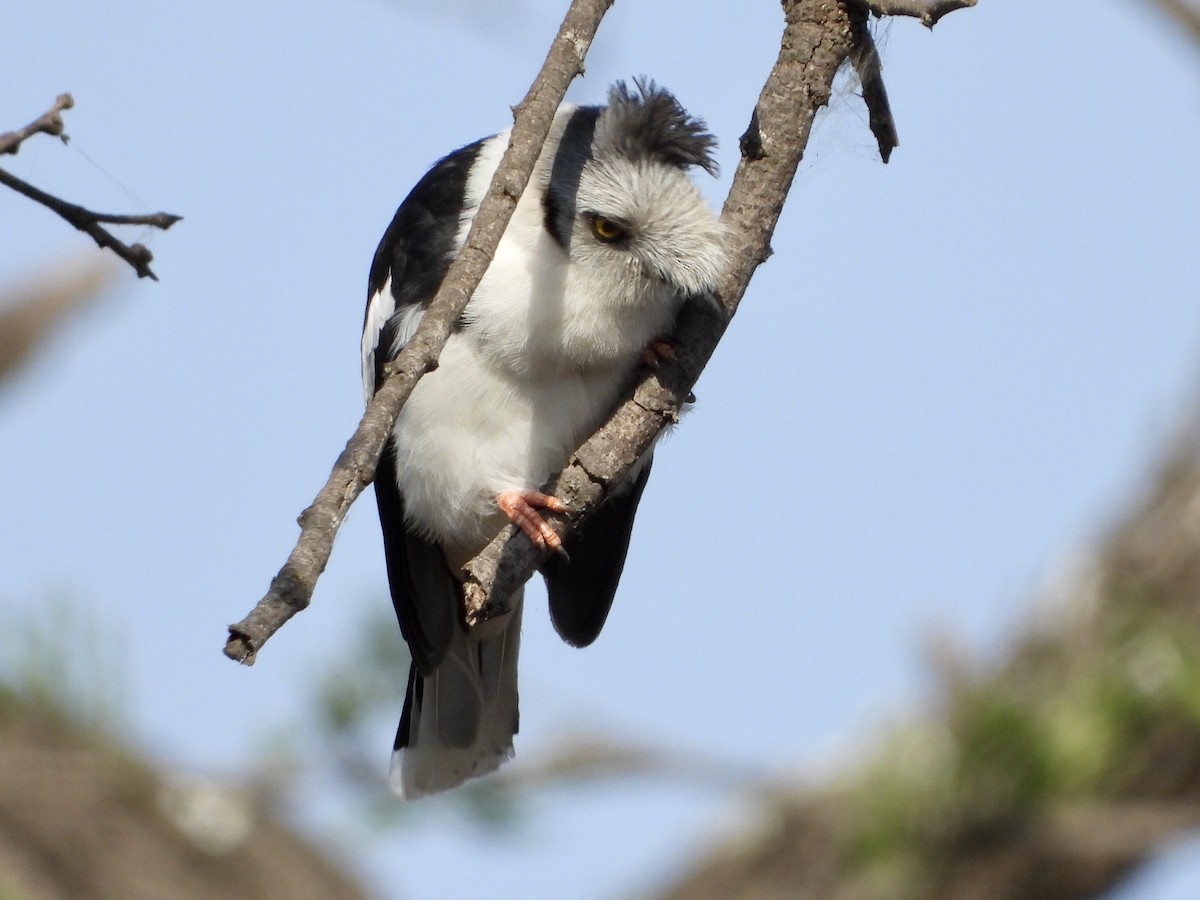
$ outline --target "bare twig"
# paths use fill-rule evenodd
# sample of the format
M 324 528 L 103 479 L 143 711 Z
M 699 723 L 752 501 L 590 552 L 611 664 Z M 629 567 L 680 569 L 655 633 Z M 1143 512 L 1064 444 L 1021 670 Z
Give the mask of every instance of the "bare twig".
M 139 277 L 147 277 L 158 280 L 149 265 L 153 258 L 149 249 L 140 243 L 128 245 L 118 239 L 99 223 L 145 225 L 165 230 L 181 220 L 180 216 L 162 212 L 143 215 L 124 215 L 97 213 L 49 194 L 18 178 L 5 170 L 0 169 L 0 183 L 47 207 L 78 229 L 89 235 L 102 248 L 108 248 L 134 268 Z
M 898 146 L 898 136 L 882 75 L 882 64 L 868 24 L 867 7 L 855 4 L 846 4 L 855 41 L 850 58 L 862 86 L 862 95 L 869 112 L 869 126 L 876 139 L 882 160 L 886 165 L 893 149 Z
M 864 0 L 872 13 L 877 17 L 898 16 L 917 18 L 930 29 L 943 17 L 953 11 L 976 6 L 977 0 Z
M 371 401 L 356 431 L 340 455 L 325 486 L 301 516 L 301 535 L 287 562 L 273 580 L 267 593 L 242 621 L 230 627 L 225 655 L 251 665 L 259 648 L 291 616 L 308 605 L 317 579 L 328 562 L 335 535 L 349 507 L 373 478 L 379 456 L 401 408 L 420 376 L 433 368 L 452 327 L 482 277 L 532 171 L 556 111 L 572 79 L 583 71 L 583 61 L 600 22 L 613 0 L 573 0 L 539 74 L 526 96 L 514 110 L 514 123 L 508 147 L 464 243 L 435 298 L 423 316 L 420 329 L 388 368 L 390 374 Z
M 0 154 L 15 154 L 23 141 L 35 134 L 42 133 L 61 137 L 64 141 L 68 139 L 63 135 L 64 127 L 60 111 L 73 107 L 74 101 L 70 94 L 65 93 L 58 96 L 53 106 L 30 124 L 19 130 L 0 134 Z
M 815 112 L 828 101 L 834 74 L 856 48 L 854 0 L 835 5 L 815 0 L 782 0 L 787 22 L 779 57 L 766 82 L 746 133 L 739 139 L 743 157 L 721 214 L 728 231 L 729 270 L 721 289 L 722 303 L 731 318 L 755 270 L 771 253 L 770 240 L 807 141 Z M 585 444 L 545 490 L 563 500 L 570 510 L 569 519 L 576 525 L 602 502 L 609 485 L 618 484 L 664 428 L 677 421 L 680 409 L 726 327 L 697 308 L 689 308 L 678 322 L 675 337 L 676 359 L 641 379 L 631 396 Z M 472 624 L 507 611 L 507 598 L 532 575 L 545 556 L 510 525 L 464 567 L 467 623 Z M 872 109 L 872 123 L 886 161 L 887 123 L 875 119 L 890 119 L 885 93 Z M 954 8 L 973 7 L 975 0 L 958 0 L 954 3 L 927 4 L 934 21 Z M 547 516 L 560 535 L 567 533 L 567 523 Z M 912 15 L 919 4 L 914 3 L 896 11 Z
M 163 212 L 141 215 L 130 215 L 99 213 L 61 199 L 38 188 L 0 168 L 0 183 L 46 207 L 89 236 L 102 248 L 108 248 L 134 268 L 139 277 L 158 279 L 149 266 L 153 256 L 147 247 L 140 243 L 129 245 L 119 240 L 100 224 L 144 225 L 166 230 L 180 220 L 180 216 Z M 61 111 L 72 107 L 74 102 L 70 94 L 61 94 L 56 100 L 52 108 L 28 125 L 16 131 L 0 134 L 0 154 L 17 152 L 23 141 L 36 134 L 43 133 L 60 137 L 66 142 Z
M 549 119 L 580 64 L 608 2 L 576 0 L 528 97 L 519 105 L 510 147 L 460 253 L 416 335 L 389 367 L 391 375 L 375 396 L 314 503 L 301 515 L 301 538 L 264 597 L 244 620 L 230 627 L 225 655 L 251 665 L 258 650 L 291 616 L 308 605 L 317 579 L 327 564 L 336 532 L 350 505 L 372 479 L 380 453 L 401 406 L 422 374 L 436 364 L 436 356 L 483 272 L 508 219 L 491 213 L 490 201 L 511 213 L 547 133 Z M 722 213 L 731 265 L 719 291 L 728 316 L 733 314 L 755 269 L 770 253 L 770 239 L 808 138 L 815 111 L 827 102 L 834 74 L 851 53 L 853 38 L 846 9 L 823 0 L 783 0 L 787 24 L 780 58 L 767 81 L 742 144 L 744 155 Z M 641 380 L 632 396 L 575 455 L 549 488 L 569 506 L 571 521 L 578 523 L 602 502 L 607 486 L 619 481 L 664 427 L 673 422 L 726 325 L 699 308 L 683 314 L 676 328 L 677 358 Z M 525 537 L 508 528 L 465 568 L 466 617 L 469 624 L 504 610 L 507 597 L 532 574 L 541 558 Z M 509 174 L 508 153 L 524 148 L 527 166 L 520 178 Z M 537 129 L 521 120 L 537 103 L 545 117 Z M 554 526 L 564 534 L 568 524 L 559 520 Z
M 855 44 L 847 10 L 822 0 L 784 0 L 786 23 L 779 57 L 763 88 L 746 134 L 742 139 L 743 155 L 720 218 L 726 227 L 729 265 L 719 293 L 728 316 L 733 315 L 755 270 L 769 255 L 771 237 L 808 139 L 815 112 L 828 101 L 834 77 Z M 675 359 L 643 378 L 625 404 L 585 443 L 547 489 L 569 506 L 572 522 L 584 517 L 602 502 L 607 486 L 618 483 L 666 426 L 676 421 L 682 404 L 724 332 L 725 323 L 697 308 L 688 308 L 679 321 L 674 338 Z M 468 623 L 504 612 L 510 593 L 526 581 L 544 557 L 525 537 L 509 527 L 464 568 Z M 565 533 L 565 523 L 555 521 L 556 530 Z

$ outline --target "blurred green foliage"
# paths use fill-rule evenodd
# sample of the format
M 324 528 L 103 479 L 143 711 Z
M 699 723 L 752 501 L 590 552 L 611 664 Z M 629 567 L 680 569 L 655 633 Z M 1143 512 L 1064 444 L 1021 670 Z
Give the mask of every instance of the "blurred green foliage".
M 1018 826 L 1032 815 L 1072 801 L 1118 799 L 1155 764 L 1152 751 L 1166 742 L 1177 748 L 1200 747 L 1200 637 L 1193 622 L 1154 595 L 1113 587 L 1088 620 L 1073 627 L 1068 640 L 1029 637 L 1008 667 L 986 675 L 958 671 L 951 677 L 942 718 L 895 733 L 842 788 L 854 825 L 843 841 L 849 860 L 883 893 L 897 898 L 920 893 L 918 873 L 937 869 L 935 856 Z

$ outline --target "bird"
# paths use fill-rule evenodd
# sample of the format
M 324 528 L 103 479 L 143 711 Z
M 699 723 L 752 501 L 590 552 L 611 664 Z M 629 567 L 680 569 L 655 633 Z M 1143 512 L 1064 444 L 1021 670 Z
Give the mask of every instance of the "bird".
M 506 613 L 469 628 L 465 623 L 459 570 L 511 521 L 550 556 L 542 566 L 552 624 L 565 642 L 580 647 L 592 644 L 605 624 L 625 561 L 635 515 L 651 466 L 651 450 L 582 527 L 561 540 L 542 515 L 566 511 L 561 501 L 541 490 L 615 406 L 640 366 L 671 354 L 667 334 L 685 302 L 719 307 L 717 287 L 725 259 L 723 227 L 690 177 L 694 168 L 716 175 L 715 138 L 668 90 L 642 78 L 611 85 L 604 105 L 563 104 L 488 269 L 442 350 L 436 367 L 416 384 L 383 448 L 374 481 L 390 596 L 412 659 L 403 709 L 394 744 L 388 784 L 407 800 L 444 791 L 493 771 L 511 757 L 519 722 L 517 681 L 523 590 L 511 599 Z M 385 378 L 385 367 L 411 339 L 464 239 L 508 143 L 507 130 L 464 146 L 435 163 L 403 200 L 382 238 L 370 267 L 362 343 L 363 391 L 368 403 Z

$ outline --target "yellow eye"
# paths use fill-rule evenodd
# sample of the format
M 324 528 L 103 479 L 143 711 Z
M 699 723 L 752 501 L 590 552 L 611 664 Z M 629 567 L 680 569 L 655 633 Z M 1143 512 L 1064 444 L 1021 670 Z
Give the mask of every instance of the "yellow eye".
M 627 237 L 627 230 L 611 219 L 600 215 L 593 215 L 591 219 L 591 225 L 594 236 L 603 243 L 615 243 Z

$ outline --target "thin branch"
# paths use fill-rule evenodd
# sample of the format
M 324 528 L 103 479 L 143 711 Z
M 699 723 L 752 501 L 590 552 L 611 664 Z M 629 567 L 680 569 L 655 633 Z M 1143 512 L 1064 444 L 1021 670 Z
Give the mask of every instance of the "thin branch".
M 847 10 L 822 0 L 784 0 L 786 23 L 779 56 L 763 88 L 746 134 L 741 139 L 743 155 L 720 218 L 726 227 L 729 265 L 719 293 L 728 317 L 732 317 L 756 268 L 770 255 L 771 237 L 805 148 L 815 114 L 828 101 L 836 73 L 854 48 L 853 32 Z M 602 502 L 608 485 L 618 484 L 664 428 L 676 421 L 682 405 L 728 324 L 692 304 L 681 317 L 674 336 L 675 359 L 643 377 L 628 401 L 585 443 L 547 489 L 566 503 L 576 524 Z M 464 569 L 468 624 L 505 612 L 509 595 L 530 577 L 544 557 L 525 536 L 508 527 Z M 565 522 L 553 521 L 555 529 L 565 534 Z
M 898 135 L 882 75 L 882 65 L 874 39 L 868 26 L 867 7 L 856 4 L 846 4 L 854 36 L 854 46 L 850 57 L 862 87 L 862 95 L 869 112 L 869 127 L 876 138 L 882 161 L 886 164 L 889 160 L 892 150 L 898 146 Z
M 64 125 L 61 116 L 61 111 L 73 107 L 74 101 L 70 94 L 65 93 L 58 96 L 53 106 L 30 124 L 17 131 L 0 134 L 0 154 L 15 154 L 24 140 L 36 134 L 41 133 L 62 137 L 65 142 Z
M 182 216 L 163 212 L 147 214 L 117 214 L 88 211 L 88 215 L 98 222 L 121 225 L 143 225 L 150 226 L 163 230 L 167 230 L 173 225 L 182 220 Z
M 481 279 L 530 176 L 556 112 L 571 81 L 583 71 L 583 62 L 600 22 L 613 0 L 573 0 L 545 61 L 526 96 L 514 110 L 514 122 L 509 145 L 464 243 L 412 340 L 388 367 L 389 377 L 378 390 L 316 499 L 300 516 L 301 532 L 297 545 L 259 603 L 241 622 L 231 626 L 224 653 L 231 658 L 251 665 L 259 648 L 294 614 L 308 605 L 316 582 L 328 562 L 336 533 L 349 507 L 372 479 L 380 454 L 402 406 L 420 377 L 433 368 L 452 328 Z
M 51 195 L 18 178 L 5 170 L 0 168 L 0 183 L 47 207 L 79 230 L 89 235 L 102 248 L 108 248 L 134 268 L 139 277 L 147 277 L 158 280 L 148 264 L 154 259 L 149 249 L 140 243 L 128 245 L 118 239 L 99 223 L 146 225 L 165 230 L 181 220 L 180 216 L 162 212 L 143 215 L 125 215 L 98 213 Z
M 900 16 L 918 18 L 927 28 L 933 28 L 942 17 L 953 11 L 976 6 L 977 0 L 865 0 L 866 5 L 874 15 L 881 18 L 885 16 Z
M 291 616 L 308 605 L 317 580 L 327 564 L 336 532 L 349 507 L 373 477 L 376 463 L 400 409 L 421 374 L 433 367 L 452 325 L 471 296 L 508 219 L 492 216 L 489 201 L 512 212 L 548 130 L 548 123 L 571 78 L 581 70 L 582 58 L 609 3 L 575 1 L 528 97 L 519 105 L 510 147 L 460 253 L 416 335 L 389 367 L 391 375 L 375 396 L 316 500 L 301 516 L 301 538 L 264 597 L 245 619 L 231 627 L 225 655 L 251 665 L 258 650 Z M 781 55 L 766 84 L 742 142 L 744 156 L 722 213 L 731 265 L 719 291 L 728 317 L 734 313 L 754 270 L 770 253 L 770 239 L 804 149 L 816 110 L 828 101 L 834 74 L 849 56 L 854 42 L 848 16 L 844 8 L 818 0 L 783 0 L 787 23 Z M 643 379 L 630 398 L 578 452 L 549 489 L 566 503 L 576 524 L 601 504 L 608 485 L 618 483 L 664 427 L 678 420 L 678 412 L 727 324 L 702 309 L 688 309 L 676 326 L 676 359 Z M 526 538 L 508 527 L 465 570 L 466 619 L 470 624 L 505 610 L 508 595 L 533 574 L 541 558 Z M 522 115 L 537 102 L 546 117 L 534 140 L 523 144 Z M 508 173 L 507 157 L 515 148 L 527 150 L 527 167 L 520 179 Z M 475 235 L 487 229 L 490 244 L 475 243 Z M 564 534 L 568 523 L 559 520 L 554 525 Z M 552 85 L 547 71 L 558 73 Z
M 162 212 L 143 215 L 131 215 L 99 213 L 49 194 L 0 168 L 0 183 L 46 207 L 81 231 L 89 235 L 102 248 L 108 248 L 135 269 L 139 277 L 158 279 L 149 266 L 154 257 L 146 246 L 140 243 L 129 245 L 118 239 L 100 224 L 144 225 L 166 230 L 180 220 L 180 216 Z M 72 107 L 74 102 L 70 94 L 60 94 L 52 108 L 28 125 L 16 131 L 0 134 L 0 154 L 8 153 L 15 154 L 26 139 L 41 132 L 66 140 L 61 112 Z

